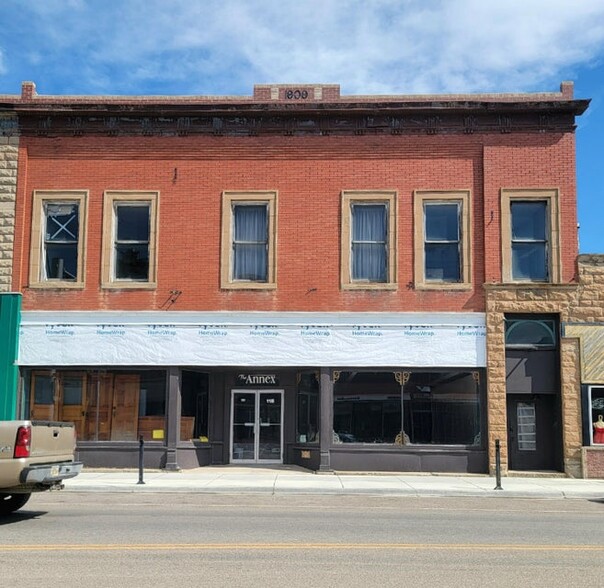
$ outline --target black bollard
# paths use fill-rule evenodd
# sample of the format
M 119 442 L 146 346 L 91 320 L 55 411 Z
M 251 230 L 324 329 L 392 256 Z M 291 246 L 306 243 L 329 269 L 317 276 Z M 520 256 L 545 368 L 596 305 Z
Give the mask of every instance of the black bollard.
M 500 441 L 498 438 L 495 442 L 495 463 L 496 483 L 495 490 L 502 490 L 501 481 L 501 469 L 500 446 Z
M 144 440 L 142 434 L 139 439 L 139 478 L 137 484 L 146 484 L 143 480 L 144 462 Z

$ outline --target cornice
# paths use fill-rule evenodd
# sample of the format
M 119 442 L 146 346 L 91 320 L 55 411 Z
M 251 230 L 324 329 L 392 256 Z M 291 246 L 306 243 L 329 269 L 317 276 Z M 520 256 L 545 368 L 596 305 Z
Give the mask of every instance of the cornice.
M 74 107 L 57 109 L 39 106 L 15 109 L 20 122 L 0 128 L 1 134 L 15 134 L 19 132 L 25 136 L 73 136 L 94 135 L 117 136 L 176 136 L 199 135 L 232 136 L 281 135 L 299 136 L 312 135 L 432 135 L 529 132 L 538 133 L 567 133 L 575 130 L 575 113 L 560 102 L 546 105 L 510 104 L 500 105 L 484 104 L 479 108 L 472 106 L 461 108 L 459 104 L 427 108 L 417 104 L 396 107 L 380 105 L 372 109 L 366 106 L 329 108 L 323 105 L 305 109 L 292 105 L 259 109 L 258 105 L 248 108 L 192 108 L 188 109 L 178 108 L 107 108 L 101 111 Z

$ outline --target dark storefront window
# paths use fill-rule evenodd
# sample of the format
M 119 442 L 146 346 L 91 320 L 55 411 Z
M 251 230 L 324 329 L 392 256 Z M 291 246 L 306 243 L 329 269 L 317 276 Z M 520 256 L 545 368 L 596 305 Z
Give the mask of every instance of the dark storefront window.
M 342 372 L 334 386 L 334 443 L 392 444 L 399 445 L 415 444 L 466 445 L 480 445 L 481 417 L 478 372 L 456 371 L 406 372 L 406 384 L 402 388 L 399 382 L 404 380 L 401 371 L 396 378 L 394 372 Z
M 209 376 L 207 373 L 185 370 L 183 370 L 181 384 L 181 399 L 182 403 L 181 410 L 181 440 L 195 439 L 204 442 L 208 442 L 209 432 L 208 426 L 209 402 Z
M 394 444 L 401 429 L 401 398 L 400 387 L 392 372 L 342 372 L 334 387 L 334 401 L 333 440 L 335 444 L 344 443 Z
M 317 443 L 319 439 L 319 386 L 317 374 L 313 372 L 305 372 L 298 375 L 297 406 L 297 440 L 301 443 Z
M 140 416 L 161 416 L 165 415 L 166 394 L 166 386 L 165 377 L 162 372 L 146 372 L 141 372 L 140 375 L 139 415 Z
M 141 434 L 147 440 L 163 441 L 165 437 L 166 375 L 164 370 L 119 371 L 78 371 L 32 370 L 26 376 L 26 405 L 31 419 L 69 421 L 75 423 L 78 439 L 85 441 L 136 441 Z
M 404 388 L 403 402 L 404 410 L 404 429 L 410 443 L 417 444 L 480 445 L 480 408 L 478 383 L 471 372 L 431 372 L 421 373 L 413 372 Z

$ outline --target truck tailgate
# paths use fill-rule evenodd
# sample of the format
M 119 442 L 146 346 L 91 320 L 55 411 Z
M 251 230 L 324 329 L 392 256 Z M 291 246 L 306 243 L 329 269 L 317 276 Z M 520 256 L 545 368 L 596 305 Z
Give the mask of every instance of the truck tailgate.
M 73 459 L 73 454 L 75 447 L 75 428 L 73 423 L 68 423 L 44 421 L 32 421 L 31 451 L 30 456 L 33 461 L 37 461 L 42 458 L 49 461 L 56 461 L 61 459 L 65 459 L 69 460 Z

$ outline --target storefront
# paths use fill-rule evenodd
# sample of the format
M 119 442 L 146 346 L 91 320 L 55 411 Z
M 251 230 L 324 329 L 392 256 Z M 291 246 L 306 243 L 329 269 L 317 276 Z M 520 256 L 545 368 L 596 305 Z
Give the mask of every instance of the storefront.
M 20 412 L 33 418 L 73 420 L 77 425 L 79 457 L 88 465 L 114 467 L 135 466 L 139 439 L 143 437 L 148 467 L 187 468 L 211 464 L 298 464 L 310 469 L 483 472 L 487 470 L 486 433 L 485 332 L 483 313 L 197 313 L 25 312 L 22 320 L 19 357 L 21 372 Z

